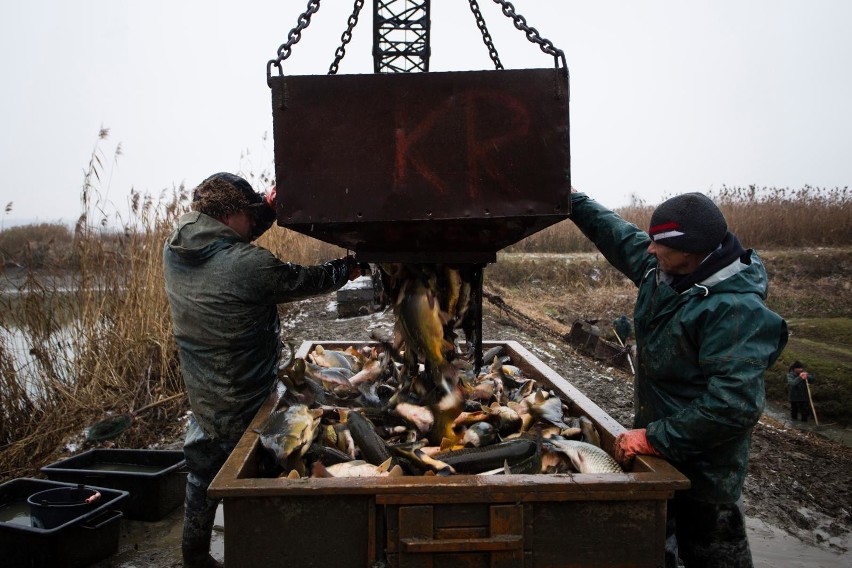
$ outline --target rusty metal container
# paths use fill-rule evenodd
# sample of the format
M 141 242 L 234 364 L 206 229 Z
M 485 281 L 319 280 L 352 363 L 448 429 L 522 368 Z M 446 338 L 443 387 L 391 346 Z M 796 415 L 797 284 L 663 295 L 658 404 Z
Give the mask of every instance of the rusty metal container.
M 547 567 L 663 566 L 667 499 L 690 482 L 663 459 L 639 456 L 628 474 L 584 474 L 370 478 L 274 479 L 256 477 L 260 453 L 264 451 L 253 428 L 259 428 L 278 401 L 280 393 L 272 393 L 209 488 L 211 496 L 223 499 L 225 524 L 225 564 L 246 567 L 280 565 L 284 566 L 391 567 L 456 566 Z M 513 364 L 570 403 L 571 414 L 588 416 L 599 430 L 604 448 L 611 453 L 614 438 L 623 428 L 585 396 L 517 342 L 485 342 L 485 348 L 502 343 Z M 364 343 L 339 341 L 322 343 L 324 347 L 335 349 Z M 305 341 L 296 354 L 304 358 L 315 345 Z
M 570 160 L 567 68 L 487 71 L 271 77 L 278 224 L 355 252 L 360 260 L 368 262 L 495 262 L 497 251 L 567 217 L 570 212 Z

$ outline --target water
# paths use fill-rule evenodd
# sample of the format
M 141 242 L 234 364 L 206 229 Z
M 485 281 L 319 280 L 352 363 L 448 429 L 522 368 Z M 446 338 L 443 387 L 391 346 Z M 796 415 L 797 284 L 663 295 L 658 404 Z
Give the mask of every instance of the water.
M 80 467 L 79 469 L 87 471 L 101 471 L 120 472 L 143 473 L 158 473 L 164 469 L 164 467 L 155 465 L 131 464 L 104 462 L 98 462 Z
M 779 405 L 775 403 L 767 402 L 763 413 L 781 422 L 787 428 L 791 428 L 811 432 L 819 435 L 848 447 L 852 447 L 852 428 L 840 426 L 838 424 L 822 422 L 817 426 L 812 417 L 808 422 L 791 421 L 788 406 Z
M 7 354 L 11 355 L 18 380 L 25 387 L 27 394 L 36 398 L 42 389 L 40 365 L 31 351 L 33 344 L 30 334 L 22 329 L 12 326 L 0 328 L 0 340 Z M 61 326 L 44 348 L 55 350 L 51 357 L 58 373 L 63 374 L 72 368 L 74 353 L 72 346 L 72 331 L 70 326 Z
M 22 525 L 28 527 L 32 526 L 29 504 L 24 500 L 10 502 L 10 503 L 0 506 L 0 522 Z

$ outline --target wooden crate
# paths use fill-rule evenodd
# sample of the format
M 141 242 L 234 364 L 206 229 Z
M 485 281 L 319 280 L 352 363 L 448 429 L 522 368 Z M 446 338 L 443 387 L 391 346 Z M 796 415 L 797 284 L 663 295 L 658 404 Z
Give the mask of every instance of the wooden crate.
M 662 458 L 637 457 L 630 472 L 622 474 L 582 474 L 368 478 L 274 479 L 256 477 L 260 453 L 264 451 L 253 428 L 259 428 L 281 396 L 272 392 L 209 489 L 212 497 L 223 499 L 225 520 L 225 563 L 248 567 L 269 565 L 364 567 L 392 566 L 401 568 L 442 566 L 535 567 L 663 566 L 667 499 L 690 482 Z M 611 453 L 613 440 L 623 428 L 584 395 L 515 341 L 485 342 L 485 349 L 501 343 L 515 366 L 569 403 L 571 416 L 586 415 L 600 431 L 602 447 Z M 333 349 L 365 345 L 361 342 L 322 342 L 322 346 Z M 296 354 L 304 358 L 316 344 L 304 342 Z

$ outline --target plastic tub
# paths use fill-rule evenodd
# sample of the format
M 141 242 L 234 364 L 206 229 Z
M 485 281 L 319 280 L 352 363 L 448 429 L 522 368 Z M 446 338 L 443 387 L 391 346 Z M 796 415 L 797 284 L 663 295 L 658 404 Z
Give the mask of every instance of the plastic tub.
M 84 515 L 99 506 L 102 495 L 98 490 L 82 485 L 75 487 L 60 487 L 37 492 L 29 496 L 27 500 L 30 507 L 31 522 L 33 527 L 49 529 L 62 525 Z
M 56 567 L 75 568 L 86 566 L 115 554 L 118 550 L 120 531 L 121 505 L 128 496 L 128 492 L 99 487 L 87 487 L 101 493 L 101 497 L 94 506 L 63 523 L 49 528 L 33 526 L 28 500 L 33 494 L 57 488 L 76 489 L 76 485 L 38 479 L 18 478 L 0 485 L 0 564 L 5 568 L 52 568 Z
M 158 521 L 184 502 L 186 480 L 184 456 L 182 450 L 93 449 L 41 468 L 41 472 L 52 480 L 70 483 L 82 483 L 126 491 L 130 494 L 124 509 L 124 518 L 147 521 Z

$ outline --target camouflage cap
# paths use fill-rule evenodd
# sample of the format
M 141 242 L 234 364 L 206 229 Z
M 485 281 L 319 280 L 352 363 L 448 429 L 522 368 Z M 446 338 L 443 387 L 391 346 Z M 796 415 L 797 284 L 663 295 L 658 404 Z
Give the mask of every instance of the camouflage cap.
M 193 190 L 192 203 L 192 209 L 203 213 L 215 218 L 219 218 L 261 205 L 266 206 L 263 196 L 259 193 L 254 191 L 251 186 L 246 180 L 239 176 L 225 172 L 221 172 L 212 175 L 206 179 Z

